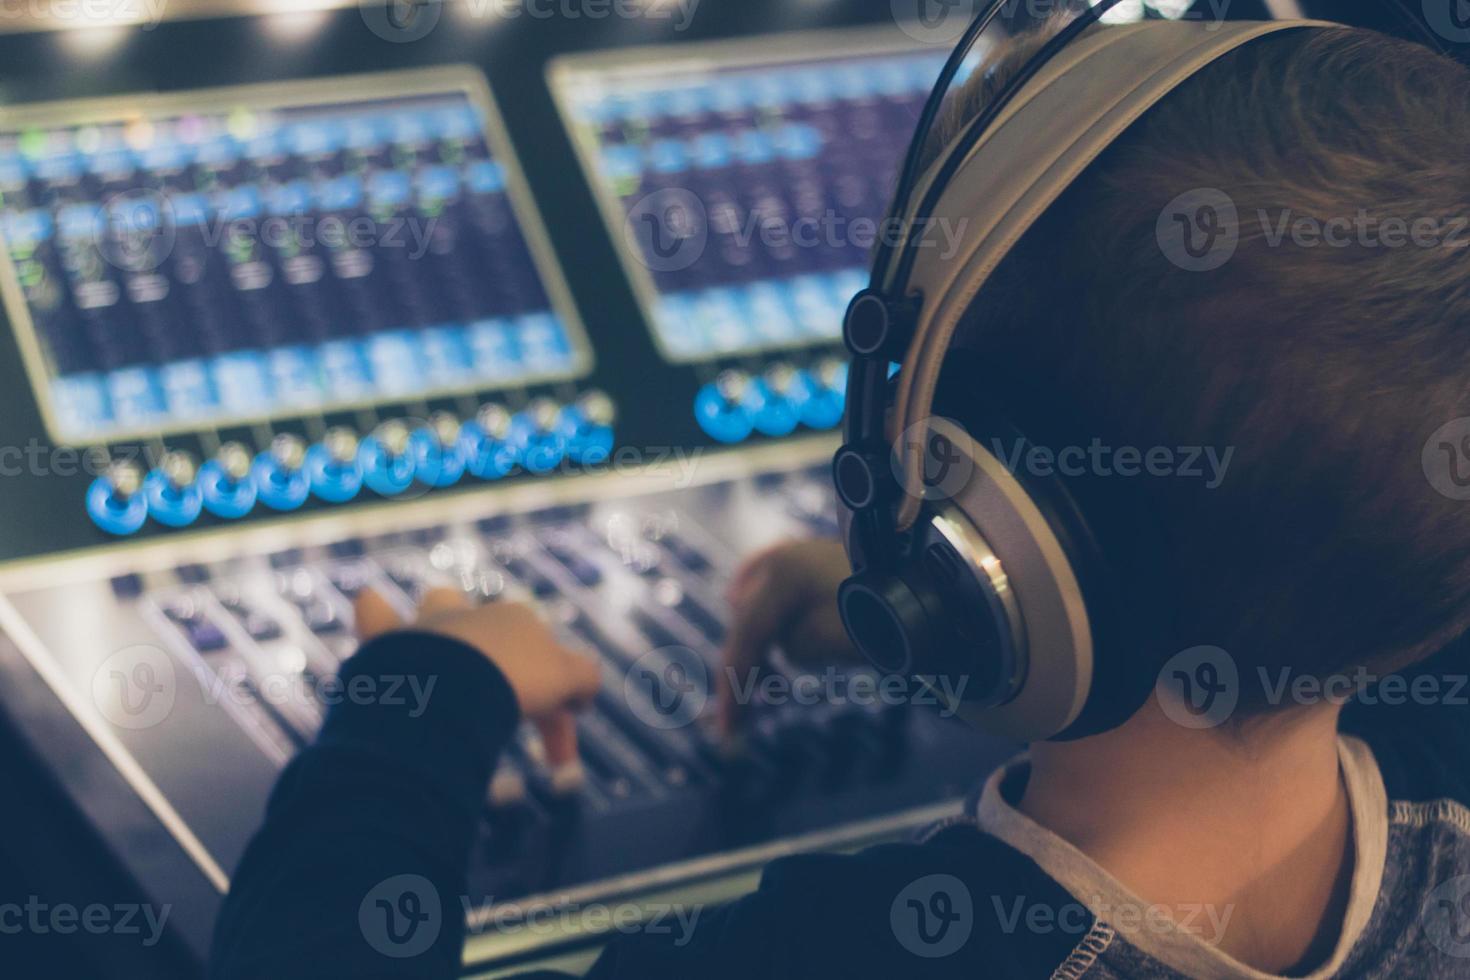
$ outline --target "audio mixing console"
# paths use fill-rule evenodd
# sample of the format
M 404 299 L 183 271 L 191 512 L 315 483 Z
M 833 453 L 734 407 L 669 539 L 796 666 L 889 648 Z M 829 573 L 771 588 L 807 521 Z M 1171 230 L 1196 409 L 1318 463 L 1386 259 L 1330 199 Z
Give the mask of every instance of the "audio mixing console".
M 781 538 L 837 534 L 828 468 L 846 388 L 838 325 L 870 244 L 851 227 L 882 215 L 893 166 L 944 52 L 891 28 L 681 47 L 651 70 L 632 70 L 639 52 L 552 61 L 539 137 L 556 101 L 568 126 L 557 184 L 520 160 L 557 154 L 503 119 L 477 49 L 449 30 L 410 46 L 373 41 L 371 64 L 330 46 L 302 80 L 272 81 L 246 57 L 224 88 L 196 72 L 132 97 L 124 87 L 0 110 L 0 286 L 7 326 L 0 365 L 14 404 L 0 418 L 2 445 L 39 448 L 40 469 L 0 483 L 0 505 L 13 520 L 0 552 L 0 704 L 66 796 L 147 901 L 170 906 L 169 933 L 197 965 L 205 956 L 214 914 L 278 775 L 344 693 L 334 678 L 354 647 L 352 597 L 372 587 L 407 615 L 426 587 L 450 586 L 481 602 L 528 600 L 601 665 L 605 686 L 579 723 L 582 769 L 549 771 L 532 728 L 519 733 L 487 789 L 471 873 L 469 966 L 487 969 L 595 947 L 597 926 L 566 920 L 553 936 L 518 921 L 525 908 L 670 897 L 709 904 L 738 896 L 766 860 L 800 849 L 843 849 L 907 834 L 956 811 L 960 797 L 1011 748 L 973 734 L 861 666 L 802 673 L 780 657 L 735 746 L 711 733 L 729 579 L 743 557 Z M 117 77 L 135 77 L 153 45 L 250 48 L 240 22 L 166 22 L 118 56 Z M 576 237 L 547 230 L 572 185 L 586 198 Z M 587 248 L 597 206 L 608 221 L 595 261 L 557 261 L 560 252 Z M 355 8 L 332 15 L 340 32 L 364 31 Z M 0 62 L 31 49 L 0 38 Z M 779 223 L 801 240 L 763 234 Z

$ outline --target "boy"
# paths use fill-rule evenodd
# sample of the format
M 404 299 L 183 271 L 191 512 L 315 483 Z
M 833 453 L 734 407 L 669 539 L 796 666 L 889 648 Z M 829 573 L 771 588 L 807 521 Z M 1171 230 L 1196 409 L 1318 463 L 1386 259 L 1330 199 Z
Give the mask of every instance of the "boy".
M 1234 451 L 1219 485 L 1154 476 L 1126 488 L 1160 526 L 1158 551 L 1131 557 L 1173 585 L 1168 615 L 1178 636 L 1226 660 L 1240 678 L 1233 713 L 1203 720 L 1155 697 L 1118 729 L 1075 742 L 1040 744 L 990 778 L 967 818 L 914 844 L 882 846 L 852 857 L 811 855 L 774 862 L 755 895 L 703 915 L 687 944 L 651 934 L 615 937 L 591 974 L 597 978 L 726 977 L 1470 977 L 1470 711 L 1455 698 L 1454 650 L 1423 662 L 1470 627 L 1470 515 L 1459 453 L 1470 451 L 1470 254 L 1456 229 L 1470 199 L 1470 75 L 1413 45 L 1347 29 L 1277 33 L 1224 57 L 1174 92 L 1113 146 L 1022 240 L 972 311 L 982 361 L 1005 366 L 975 385 L 999 392 L 1020 426 L 1063 446 L 1201 446 Z M 417 720 L 385 706 L 342 705 L 282 778 L 263 829 L 242 862 L 216 934 L 214 977 L 455 976 L 460 952 L 452 907 L 431 946 L 412 957 L 388 958 L 365 943 L 359 913 L 382 880 L 416 874 L 442 896 L 461 895 L 476 810 L 495 759 L 521 714 L 538 720 L 554 763 L 574 757 L 567 711 L 592 696 L 597 671 L 558 645 L 533 614 L 517 607 L 464 608 L 456 595 L 433 594 L 410 632 L 371 594 L 357 611 L 365 643 L 343 676 L 410 669 L 441 677 L 436 698 Z M 847 569 L 839 546 L 809 542 L 757 556 L 736 579 L 729 663 L 739 673 L 776 645 L 804 659 L 850 655 L 835 618 L 834 588 Z M 1242 217 L 1234 256 L 1214 269 L 1184 269 L 1159 247 L 1157 227 L 1170 202 L 1203 188 L 1229 198 Z M 981 107 L 1035 40 L 1016 45 L 965 94 L 932 151 Z M 1412 707 L 1390 708 L 1379 686 L 1335 683 L 1419 665 Z M 1398 247 L 1388 245 L 1390 218 L 1426 233 Z M 423 907 L 384 899 L 382 912 L 411 922 Z M 1092 523 L 1109 516 L 1084 496 L 1078 502 Z

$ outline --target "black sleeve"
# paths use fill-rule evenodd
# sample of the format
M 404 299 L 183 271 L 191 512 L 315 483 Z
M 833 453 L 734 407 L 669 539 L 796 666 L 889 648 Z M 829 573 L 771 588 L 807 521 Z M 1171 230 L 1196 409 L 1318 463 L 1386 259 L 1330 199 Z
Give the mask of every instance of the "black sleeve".
M 468 895 L 467 864 L 492 769 L 520 719 L 515 697 L 501 673 L 480 653 L 454 640 L 426 634 L 395 633 L 371 642 L 345 664 L 330 713 L 318 738 L 287 767 L 272 794 L 264 821 L 237 867 L 214 934 L 209 975 L 214 980 L 310 980 L 397 978 L 431 979 L 459 977 L 464 936 L 463 896 Z M 776 944 L 767 901 L 754 896 L 725 909 L 705 911 L 694 935 L 653 930 L 614 938 L 590 975 L 601 980 L 634 980 L 715 976 L 700 965 L 715 962 L 735 976 L 763 975 L 745 969 Z
M 460 976 L 468 861 L 493 764 L 519 722 L 515 697 L 503 676 L 485 657 L 461 643 L 425 634 L 399 633 L 372 641 L 343 666 L 340 696 L 316 741 L 284 771 L 270 799 L 265 821 L 238 865 L 215 931 L 210 967 L 212 980 L 375 980 L 383 978 L 445 979 Z M 966 976 L 1020 978 L 1048 974 L 1078 937 L 1060 932 L 1029 953 L 984 910 L 993 881 L 1040 880 L 1044 903 L 1056 908 L 1066 895 L 1037 869 L 1006 871 L 1027 860 L 990 838 L 971 832 L 963 845 L 886 845 L 853 856 L 803 855 L 772 862 L 756 892 L 721 908 L 685 908 L 690 918 L 611 937 L 588 980 L 798 980 L 827 975 L 927 978 Z M 915 953 L 892 924 L 895 898 L 919 882 L 964 877 L 977 902 L 971 936 L 960 953 L 934 960 Z
M 466 867 L 494 762 L 519 722 L 518 705 L 504 677 L 484 656 L 462 643 L 437 636 L 407 632 L 388 635 L 369 643 L 344 665 L 328 716 L 318 738 L 287 767 L 273 791 L 264 822 L 239 863 L 215 930 L 209 975 L 217 980 L 272 980 L 387 977 L 448 978 L 459 974 L 464 921 L 459 897 L 467 893 Z
M 1441 652 L 1400 674 L 1386 676 L 1371 686 L 1364 684 L 1356 700 L 1344 710 L 1341 730 L 1364 739 L 1373 750 L 1390 799 L 1421 801 L 1451 799 L 1470 806 L 1470 638 L 1463 638 Z

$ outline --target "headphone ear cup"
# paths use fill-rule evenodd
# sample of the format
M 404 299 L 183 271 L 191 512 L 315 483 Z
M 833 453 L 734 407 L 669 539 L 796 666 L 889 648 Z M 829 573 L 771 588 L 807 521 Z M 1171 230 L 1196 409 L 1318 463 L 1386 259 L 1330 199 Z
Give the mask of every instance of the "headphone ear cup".
M 947 359 L 935 400 L 936 409 L 961 424 L 976 442 L 1000 462 L 1023 489 L 1063 551 L 1079 586 L 1091 635 L 1091 679 L 1081 713 L 1062 730 L 1047 736 L 1055 740 L 1072 740 L 1110 730 L 1125 722 L 1148 700 L 1170 647 L 1159 634 L 1166 622 L 1158 613 L 1160 598 L 1142 595 L 1152 582 L 1121 570 L 1107 555 L 1145 553 L 1159 540 L 1155 523 L 1137 512 L 1137 502 L 1125 498 L 1130 488 L 1098 476 L 1067 477 L 1026 463 L 1038 446 L 1007 418 L 973 396 L 977 379 L 994 373 L 975 352 L 956 348 Z M 1092 509 L 1105 512 L 1111 519 L 1107 526 L 1089 522 L 1078 496 Z

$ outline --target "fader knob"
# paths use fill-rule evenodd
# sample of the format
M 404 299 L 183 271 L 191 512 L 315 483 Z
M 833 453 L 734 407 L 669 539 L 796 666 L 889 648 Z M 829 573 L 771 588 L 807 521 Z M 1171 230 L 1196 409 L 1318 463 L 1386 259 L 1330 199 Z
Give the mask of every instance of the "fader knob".
M 375 492 L 383 496 L 393 496 L 403 493 L 414 482 L 416 463 L 410 444 L 410 433 L 407 425 L 400 420 L 395 419 L 380 423 L 369 436 L 362 440 L 358 450 L 358 459 L 365 484 Z
M 351 429 L 338 426 L 328 430 L 320 443 L 311 447 L 306 454 L 305 469 L 311 484 L 312 492 L 325 501 L 336 503 L 350 500 L 360 491 L 363 481 L 363 471 L 358 459 L 359 440 Z
M 238 442 L 227 442 L 218 449 L 213 457 L 201 467 L 199 479 L 204 508 L 218 517 L 232 519 L 243 517 L 253 508 L 257 498 L 257 488 L 251 473 L 251 458 L 245 446 Z
M 278 511 L 294 510 L 304 503 L 311 488 L 304 467 L 307 452 L 305 443 L 295 434 L 283 433 L 273 438 L 269 448 L 255 456 L 251 469 L 261 502 Z
M 144 479 L 144 493 L 149 513 L 159 523 L 174 527 L 187 526 L 199 517 L 202 507 L 202 492 L 197 483 L 198 468 L 193 457 L 182 450 L 170 450 L 163 455 L 158 466 Z
M 427 425 L 414 430 L 410 437 L 410 445 L 415 461 L 417 478 L 424 483 L 436 487 L 446 487 L 458 482 L 465 469 L 465 459 L 460 441 L 462 427 L 459 419 L 450 413 L 441 411 L 432 414 Z
M 142 493 L 143 475 L 140 467 L 130 461 L 121 460 L 110 463 L 105 472 L 94 480 L 87 491 L 86 506 L 89 515 L 99 528 L 111 534 L 128 535 L 140 530 L 146 519 L 148 510 L 146 501 Z
M 501 404 L 487 403 L 480 408 L 474 420 L 463 424 L 460 431 L 461 453 L 470 472 L 480 479 L 497 479 L 509 473 L 516 465 L 516 453 L 509 443 L 512 421 L 512 416 Z

